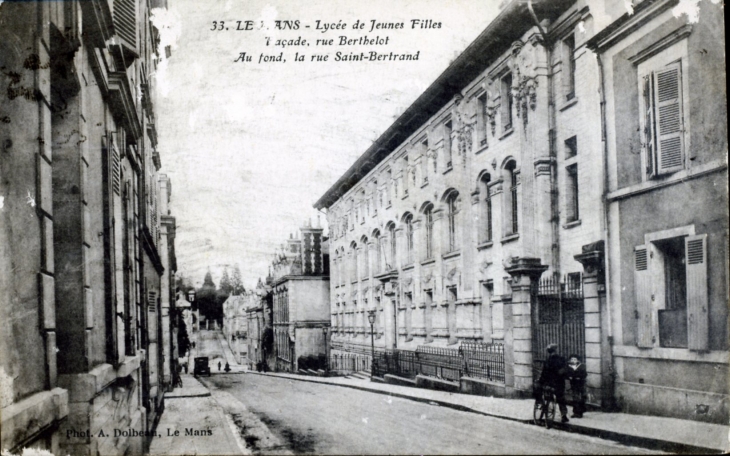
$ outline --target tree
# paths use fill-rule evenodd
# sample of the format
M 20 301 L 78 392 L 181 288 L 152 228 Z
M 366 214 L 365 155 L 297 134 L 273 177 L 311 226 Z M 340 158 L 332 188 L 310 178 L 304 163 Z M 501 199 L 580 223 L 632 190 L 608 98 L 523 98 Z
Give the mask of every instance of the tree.
M 207 319 L 218 320 L 222 318 L 222 309 L 217 296 L 215 283 L 213 281 L 210 271 L 208 271 L 205 276 L 203 285 L 198 290 L 197 288 L 196 299 L 200 313 Z
M 234 264 L 233 273 L 231 280 L 232 292 L 233 295 L 240 295 L 244 293 L 245 289 L 243 285 L 242 276 L 240 268 L 238 264 Z
M 227 265 L 224 269 L 219 285 L 219 290 L 227 296 L 231 294 L 232 290 L 232 286 L 230 277 L 228 272 Z

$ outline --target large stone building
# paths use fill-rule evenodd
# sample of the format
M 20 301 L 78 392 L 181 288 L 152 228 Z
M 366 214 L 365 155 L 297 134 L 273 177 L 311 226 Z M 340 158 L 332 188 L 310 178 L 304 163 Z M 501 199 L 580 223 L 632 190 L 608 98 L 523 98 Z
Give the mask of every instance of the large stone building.
M 327 242 L 323 235 L 323 229 L 308 223 L 299 229 L 296 238 L 292 235 L 271 265 L 273 304 L 274 349 L 276 354 L 276 371 L 296 372 L 301 368 L 325 368 L 325 362 L 327 333 L 330 325 L 328 258 Z
M 723 404 L 727 397 L 726 373 L 727 366 L 726 251 L 727 222 L 726 201 L 726 131 L 725 96 L 713 98 L 713 89 L 724 95 L 724 68 L 713 40 L 724 36 L 723 24 L 711 19 L 692 26 L 686 17 L 669 12 L 678 1 L 634 1 L 636 14 L 627 13 L 627 2 L 615 0 L 511 1 L 462 53 L 364 153 L 314 205 L 328 211 L 332 271 L 331 306 L 333 352 L 369 353 L 370 331 L 367 312 L 375 312 L 375 348 L 425 351 L 461 347 L 503 354 L 501 388 L 487 390 L 510 395 L 529 395 L 548 343 L 558 342 L 562 354 L 577 353 L 587 364 L 589 403 L 611 407 L 617 397 L 625 410 L 652 413 L 661 411 L 658 405 L 641 406 L 645 394 L 655 394 L 652 403 L 684 397 L 682 407 L 666 405 L 661 413 L 686 417 L 693 404 Z M 675 253 L 679 264 L 684 256 L 684 246 L 664 242 L 664 238 L 684 237 L 705 249 L 704 233 L 718 249 L 707 258 L 717 266 L 696 309 L 709 309 L 713 323 L 699 323 L 702 344 L 689 337 L 690 349 L 661 348 L 658 321 L 681 326 L 682 313 L 693 323 L 692 313 L 665 312 L 644 288 L 640 297 L 634 297 L 634 249 L 654 242 Z M 683 79 L 685 98 L 691 85 L 698 99 L 689 105 L 698 120 L 692 125 L 692 148 L 681 152 L 682 164 L 656 154 L 648 172 L 641 133 L 645 121 L 639 79 L 668 65 L 676 70 L 683 64 L 696 66 Z M 677 214 L 670 201 L 690 202 L 690 194 L 699 194 L 704 202 Z M 636 337 L 637 316 L 652 309 L 643 341 Z M 707 279 L 687 269 L 686 295 Z M 659 372 L 671 365 L 683 380 L 662 380 Z M 677 184 L 689 176 L 694 178 L 690 188 Z M 725 404 L 710 407 L 726 417 Z M 722 127 L 707 126 L 706 119 L 717 119 Z M 654 57 L 674 45 L 665 57 Z M 663 267 L 654 261 L 656 275 Z M 689 132 L 680 139 L 689 144 Z
M 174 272 L 174 222 L 167 209 L 170 182 L 158 173 L 161 165 L 155 129 L 155 88 L 152 76 L 160 59 L 158 32 L 150 21 L 151 8 L 166 6 L 164 0 L 137 3 L 131 0 L 54 1 L 3 2 L 0 6 L 0 82 L 7 91 L 0 109 L 1 170 L 0 251 L 0 381 L 2 388 L 2 448 L 15 451 L 30 445 L 44 447 L 58 454 L 140 454 L 162 408 L 163 393 L 169 386 L 175 339 L 169 336 L 172 279 Z M 114 429 L 125 431 L 114 437 Z

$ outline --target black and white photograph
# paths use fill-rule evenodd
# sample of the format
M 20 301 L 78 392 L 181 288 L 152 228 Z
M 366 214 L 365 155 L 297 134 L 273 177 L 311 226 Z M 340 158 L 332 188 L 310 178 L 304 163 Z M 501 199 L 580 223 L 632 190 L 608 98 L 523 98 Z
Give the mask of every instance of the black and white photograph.
M 0 0 L 0 448 L 1 456 L 587 454 L 724 454 L 730 452 L 730 312 L 727 94 L 724 1 L 711 0 Z

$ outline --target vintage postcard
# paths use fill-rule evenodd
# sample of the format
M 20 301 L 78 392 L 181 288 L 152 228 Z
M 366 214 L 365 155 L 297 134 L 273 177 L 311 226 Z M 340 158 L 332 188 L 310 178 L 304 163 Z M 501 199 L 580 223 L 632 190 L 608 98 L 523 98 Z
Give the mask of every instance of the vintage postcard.
M 724 5 L 720 0 L 311 0 L 0 0 L 0 403 L 2 455 L 471 454 L 572 454 L 723 453 L 729 451 L 728 150 Z

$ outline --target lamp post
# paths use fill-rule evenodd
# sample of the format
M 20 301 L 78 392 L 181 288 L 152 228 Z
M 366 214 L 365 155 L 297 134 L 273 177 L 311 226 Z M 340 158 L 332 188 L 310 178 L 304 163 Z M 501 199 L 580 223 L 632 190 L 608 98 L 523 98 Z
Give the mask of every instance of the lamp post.
M 370 324 L 371 328 L 371 380 L 374 374 L 374 324 L 376 316 L 375 315 L 376 310 L 368 310 L 368 320 Z

